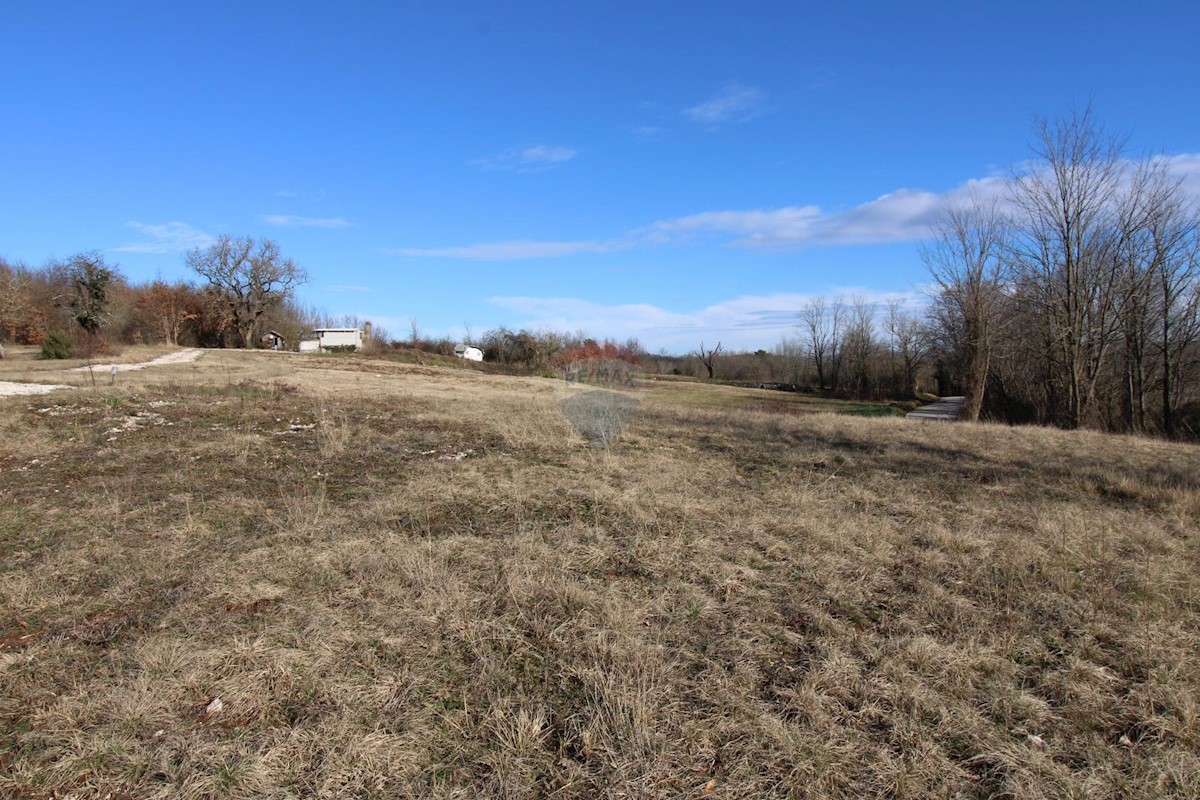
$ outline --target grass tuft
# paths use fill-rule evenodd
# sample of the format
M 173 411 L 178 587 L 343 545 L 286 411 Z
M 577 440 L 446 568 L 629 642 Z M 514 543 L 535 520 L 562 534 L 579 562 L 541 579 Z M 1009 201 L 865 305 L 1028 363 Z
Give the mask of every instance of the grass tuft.
M 648 386 L 608 447 L 597 447 L 562 414 L 560 382 L 356 356 L 334 359 L 259 353 L 214 353 L 165 375 L 131 373 L 127 383 L 0 401 L 0 797 L 10 797 L 704 797 L 1198 797 L 1200 777 L 1200 457 L 1192 446 L 1090 433 L 966 424 L 928 426 L 793 397 L 780 409 L 776 393 L 684 382 Z

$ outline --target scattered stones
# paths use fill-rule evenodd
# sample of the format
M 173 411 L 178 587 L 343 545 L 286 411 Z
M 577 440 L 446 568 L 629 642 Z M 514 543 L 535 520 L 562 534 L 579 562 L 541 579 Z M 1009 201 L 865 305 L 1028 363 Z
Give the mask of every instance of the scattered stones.
M 106 441 L 114 441 L 119 434 L 141 429 L 148 426 L 173 425 L 162 416 L 153 412 L 138 412 L 124 418 L 119 425 L 104 431 L 109 435 Z

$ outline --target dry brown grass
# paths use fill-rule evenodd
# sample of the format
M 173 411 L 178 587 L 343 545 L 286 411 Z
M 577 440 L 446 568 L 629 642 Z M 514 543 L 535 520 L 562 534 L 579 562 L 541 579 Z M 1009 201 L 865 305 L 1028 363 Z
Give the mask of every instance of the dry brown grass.
M 590 448 L 559 413 L 556 383 L 369 360 L 212 352 L 196 364 L 132 373 L 116 386 L 0 402 L 0 797 L 231 797 L 1194 797 L 1200 794 L 1199 456 L 1195 447 L 1104 435 L 747 410 L 654 389 L 613 449 Z

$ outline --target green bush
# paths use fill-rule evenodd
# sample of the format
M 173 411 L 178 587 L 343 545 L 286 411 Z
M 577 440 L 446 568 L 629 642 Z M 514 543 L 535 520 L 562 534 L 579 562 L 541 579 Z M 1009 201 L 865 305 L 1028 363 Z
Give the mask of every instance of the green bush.
M 71 351 L 74 343 L 71 338 L 65 331 L 55 329 L 49 332 L 42 345 L 41 356 L 47 359 L 66 359 L 71 357 Z
M 322 348 L 325 352 L 338 353 L 351 353 L 355 352 L 357 348 L 356 345 L 350 344 L 346 344 L 344 345 L 336 345 L 326 346 Z

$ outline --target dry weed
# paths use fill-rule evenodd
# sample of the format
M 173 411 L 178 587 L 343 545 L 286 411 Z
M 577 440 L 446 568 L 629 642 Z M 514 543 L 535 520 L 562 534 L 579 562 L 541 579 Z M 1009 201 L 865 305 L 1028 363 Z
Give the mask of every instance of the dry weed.
M 742 410 L 728 386 L 707 403 L 695 385 L 656 388 L 610 449 L 589 446 L 560 414 L 552 382 L 353 360 L 226 353 L 157 388 L 143 376 L 124 390 L 3 400 L 0 483 L 0 795 L 174 797 L 990 797 L 1192 797 L 1200 795 L 1199 457 L 1194 447 L 1095 434 Z M 164 422 L 108 434 L 121 420 L 153 412 Z

